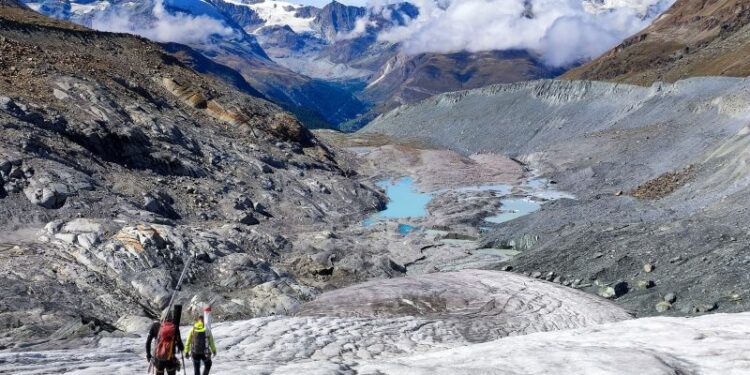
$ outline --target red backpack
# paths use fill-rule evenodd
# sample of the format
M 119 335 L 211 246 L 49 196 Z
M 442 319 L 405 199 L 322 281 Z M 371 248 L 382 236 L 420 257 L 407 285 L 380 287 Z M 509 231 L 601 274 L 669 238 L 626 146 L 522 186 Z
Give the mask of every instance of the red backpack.
M 161 324 L 157 340 L 155 355 L 155 358 L 159 360 L 166 361 L 172 360 L 174 355 L 174 345 L 176 334 L 176 327 L 172 322 L 166 321 Z

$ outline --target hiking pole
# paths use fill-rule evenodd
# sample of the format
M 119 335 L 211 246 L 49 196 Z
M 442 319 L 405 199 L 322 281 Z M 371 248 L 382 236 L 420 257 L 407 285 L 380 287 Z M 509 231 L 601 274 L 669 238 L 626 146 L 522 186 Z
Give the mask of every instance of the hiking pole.
M 178 293 L 181 288 L 182 283 L 193 260 L 193 257 L 188 257 L 188 258 L 183 269 L 176 285 L 173 291 L 168 304 L 167 308 L 170 310 L 176 298 Z
M 183 351 L 182 353 L 181 351 L 182 360 L 183 370 L 183 374 L 187 375 L 186 371 L 185 358 Z

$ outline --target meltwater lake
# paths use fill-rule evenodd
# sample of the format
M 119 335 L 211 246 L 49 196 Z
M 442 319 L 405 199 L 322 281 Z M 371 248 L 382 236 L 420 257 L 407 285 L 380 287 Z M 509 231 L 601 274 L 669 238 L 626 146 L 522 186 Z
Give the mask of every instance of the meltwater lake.
M 427 205 L 436 195 L 450 191 L 466 193 L 491 191 L 496 193 L 500 196 L 509 196 L 501 199 L 501 210 L 496 214 L 484 219 L 488 222 L 498 224 L 529 214 L 540 209 L 544 201 L 565 198 L 574 198 L 572 195 L 549 188 L 547 181 L 537 178 L 530 179 L 520 186 L 521 194 L 510 195 L 513 189 L 511 185 L 503 184 L 491 184 L 439 190 L 432 192 L 420 192 L 413 178 L 407 176 L 398 178 L 392 178 L 379 181 L 377 185 L 384 190 L 389 200 L 384 210 L 374 214 L 362 223 L 367 226 L 381 220 L 396 219 L 418 218 L 428 216 Z M 415 228 L 405 224 L 399 224 L 399 232 L 405 235 Z

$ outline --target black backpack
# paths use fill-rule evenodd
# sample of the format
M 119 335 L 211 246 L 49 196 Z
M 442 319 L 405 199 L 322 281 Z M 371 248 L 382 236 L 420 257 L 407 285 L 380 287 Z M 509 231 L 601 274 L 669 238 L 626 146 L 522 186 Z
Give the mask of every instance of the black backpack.
M 192 355 L 203 355 L 207 353 L 206 347 L 207 345 L 207 335 L 205 331 L 201 332 L 197 332 L 193 331 L 193 343 L 191 349 Z

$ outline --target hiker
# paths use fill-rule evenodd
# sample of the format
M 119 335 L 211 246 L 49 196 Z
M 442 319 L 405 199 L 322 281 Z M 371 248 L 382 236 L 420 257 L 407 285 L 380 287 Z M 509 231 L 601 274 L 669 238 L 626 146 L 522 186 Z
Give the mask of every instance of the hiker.
M 203 361 L 204 367 L 203 375 L 208 375 L 212 364 L 211 356 L 216 354 L 216 349 L 213 337 L 210 331 L 207 331 L 204 322 L 204 318 L 201 314 L 195 318 L 195 322 L 188 335 L 185 347 L 185 353 L 188 358 L 192 357 L 195 375 L 201 375 L 200 370 L 201 361 Z
M 180 335 L 179 327 L 175 325 L 174 314 L 170 309 L 166 309 L 162 315 L 161 322 L 154 322 L 150 329 L 146 344 L 147 360 L 155 367 L 157 375 L 164 375 L 165 371 L 169 375 L 174 375 L 178 369 L 180 364 L 175 355 L 178 349 L 181 352 L 184 348 Z M 156 344 L 152 353 L 151 342 L 156 340 Z

